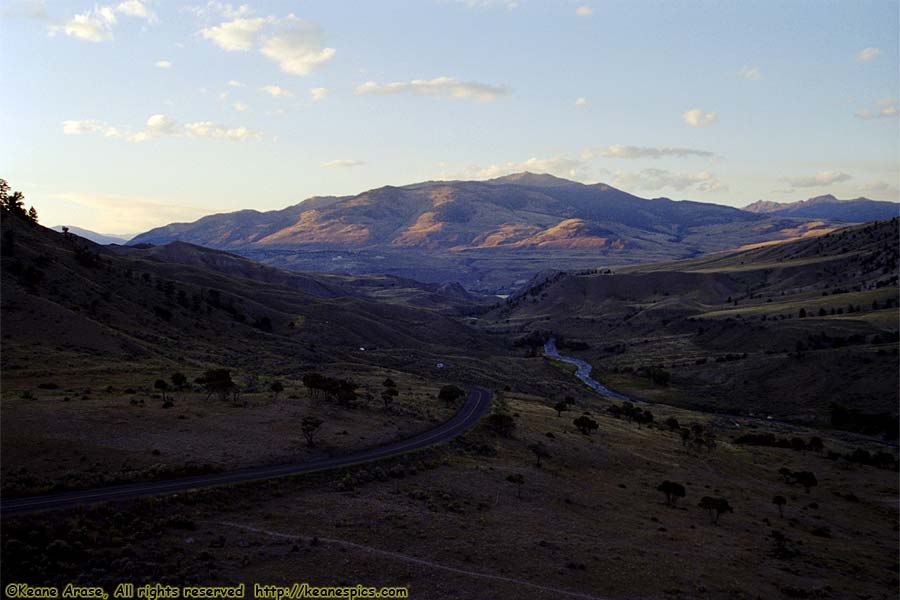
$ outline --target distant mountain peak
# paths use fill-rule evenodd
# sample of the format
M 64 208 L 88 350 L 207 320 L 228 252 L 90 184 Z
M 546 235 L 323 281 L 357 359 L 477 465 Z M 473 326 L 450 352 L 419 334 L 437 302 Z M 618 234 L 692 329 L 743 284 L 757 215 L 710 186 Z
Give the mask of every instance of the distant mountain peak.
M 863 197 L 852 199 L 840 199 L 831 194 L 825 194 L 800 201 L 784 203 L 760 200 L 744 207 L 744 211 L 760 214 L 807 218 L 825 219 L 844 222 L 862 222 L 880 220 L 892 218 L 900 214 L 900 204 L 893 202 L 876 201 Z
M 525 171 L 488 180 L 484 183 L 493 184 L 508 184 L 529 186 L 536 187 L 556 187 L 576 185 L 584 185 L 580 183 L 545 173 L 536 173 Z

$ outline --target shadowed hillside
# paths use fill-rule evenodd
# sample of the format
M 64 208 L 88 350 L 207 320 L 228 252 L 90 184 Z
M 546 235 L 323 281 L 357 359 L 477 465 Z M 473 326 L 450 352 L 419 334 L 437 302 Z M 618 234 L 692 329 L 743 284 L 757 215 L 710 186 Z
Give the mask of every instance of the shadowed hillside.
M 834 404 L 870 413 L 895 413 L 898 402 L 898 219 L 840 230 L 823 236 L 732 253 L 716 254 L 694 260 L 597 271 L 546 274 L 491 315 L 498 327 L 512 332 L 549 331 L 576 343 L 573 348 L 603 373 L 603 380 L 614 389 L 648 399 L 733 412 L 772 414 L 808 421 L 830 422 Z

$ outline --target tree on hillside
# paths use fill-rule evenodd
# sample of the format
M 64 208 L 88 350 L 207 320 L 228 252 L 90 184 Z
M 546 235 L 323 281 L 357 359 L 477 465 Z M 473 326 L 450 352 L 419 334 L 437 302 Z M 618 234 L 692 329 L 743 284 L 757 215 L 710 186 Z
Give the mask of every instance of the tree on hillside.
M 589 436 L 592 431 L 599 429 L 599 425 L 597 422 L 586 415 L 583 415 L 573 420 L 573 424 L 584 434 Z
M 166 402 L 167 398 L 167 392 L 169 389 L 169 385 L 165 380 L 161 379 L 157 379 L 154 384 L 154 388 L 160 392 L 162 396 L 163 401 Z
M 680 431 L 680 425 L 676 417 L 669 417 L 665 422 L 666 426 L 672 431 Z
M 454 385 L 443 385 L 439 391 L 438 398 L 443 401 L 449 406 L 465 395 L 464 390 Z
M 562 413 L 568 410 L 568 404 L 564 401 L 559 401 L 554 405 L 554 409 L 558 412 L 558 417 L 561 417 Z
M 275 400 L 277 400 L 278 396 L 284 389 L 283 384 L 279 381 L 273 381 L 269 388 L 273 395 Z
M 389 377 L 384 380 L 383 385 L 384 387 L 389 388 L 393 388 L 397 387 L 397 385 L 394 380 Z
M 197 383 L 201 385 L 207 393 L 207 400 L 211 395 L 216 394 L 222 402 L 227 400 L 229 394 L 234 392 L 237 386 L 231 378 L 229 369 L 214 369 L 205 371 L 203 376 L 197 379 Z
M 316 416 L 308 415 L 301 420 L 301 431 L 306 439 L 308 448 L 315 447 L 314 437 L 316 433 L 323 424 L 323 420 Z
M 381 392 L 381 397 L 384 409 L 387 410 L 389 406 L 399 395 L 399 391 L 394 387 L 390 388 L 387 388 Z
M 511 437 L 516 425 L 516 423 L 513 417 L 507 413 L 503 412 L 493 412 L 486 420 L 486 424 L 489 429 L 499 436 L 507 438 Z
M 810 493 L 812 487 L 817 486 L 817 477 L 811 472 L 805 471 L 793 472 L 793 477 L 794 481 L 804 487 L 807 493 Z
M 772 503 L 776 505 L 778 509 L 780 517 L 783 518 L 783 508 L 786 504 L 786 500 L 783 496 L 779 495 L 775 495 L 773 498 Z
M 657 488 L 657 490 L 665 494 L 666 498 L 666 505 L 674 507 L 676 504 L 678 498 L 684 498 L 686 495 L 685 487 L 680 484 L 666 480 L 661 483 Z
M 174 388 L 179 390 L 184 389 L 187 384 L 187 377 L 183 373 L 179 372 L 174 372 L 170 377 L 170 379 Z
M 23 218 L 27 218 L 27 214 L 24 208 L 24 195 L 21 191 L 16 191 L 11 194 L 9 193 L 11 188 L 6 180 L 0 179 L 0 208 L 15 216 Z
M 516 484 L 517 488 L 517 498 L 521 499 L 521 489 L 525 482 L 524 476 L 521 474 L 511 474 L 505 479 L 511 483 Z
M 550 456 L 549 452 L 545 445 L 541 442 L 536 442 L 529 445 L 528 447 L 536 457 L 536 467 L 542 467 L 542 458 L 549 458 Z
M 733 512 L 733 510 L 726 499 L 722 498 L 716 498 L 705 496 L 701 500 L 698 506 L 708 510 L 712 524 L 717 524 L 721 515 L 728 512 Z
M 801 308 L 799 311 L 799 318 L 804 319 L 802 318 L 806 318 L 807 314 L 807 312 L 805 308 Z
M 27 215 L 28 219 L 31 223 L 36 225 L 38 222 L 38 214 L 34 206 L 31 206 L 28 211 Z

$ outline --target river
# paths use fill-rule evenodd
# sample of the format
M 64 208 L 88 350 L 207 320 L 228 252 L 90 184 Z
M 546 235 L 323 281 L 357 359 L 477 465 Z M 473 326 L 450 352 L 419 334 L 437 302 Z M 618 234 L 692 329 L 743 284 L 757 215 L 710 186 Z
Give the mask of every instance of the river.
M 589 363 L 579 358 L 564 356 L 560 354 L 556 346 L 555 338 L 551 338 L 544 344 L 544 354 L 549 357 L 566 363 L 575 365 L 577 369 L 575 373 L 576 377 L 595 391 L 604 396 L 624 401 L 635 401 L 624 395 L 615 392 L 611 390 L 598 381 L 591 377 L 592 367 Z

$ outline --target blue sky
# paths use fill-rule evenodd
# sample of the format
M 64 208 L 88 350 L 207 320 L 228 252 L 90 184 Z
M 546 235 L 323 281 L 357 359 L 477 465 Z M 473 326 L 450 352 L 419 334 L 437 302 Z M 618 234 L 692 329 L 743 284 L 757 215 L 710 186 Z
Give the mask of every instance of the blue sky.
M 314 195 L 350 194 L 387 184 L 399 185 L 429 179 L 482 179 L 527 169 L 589 182 L 601 181 L 642 196 L 684 198 L 740 206 L 759 199 L 793 201 L 825 193 L 897 200 L 900 174 L 898 2 L 718 2 L 441 0 L 349 2 L 326 1 L 237 3 L 122 0 L 73 2 L 0 1 L 0 82 L 6 92 L 0 102 L 0 174 L 38 207 L 43 224 L 71 224 L 110 233 L 130 233 L 223 210 L 280 208 Z

